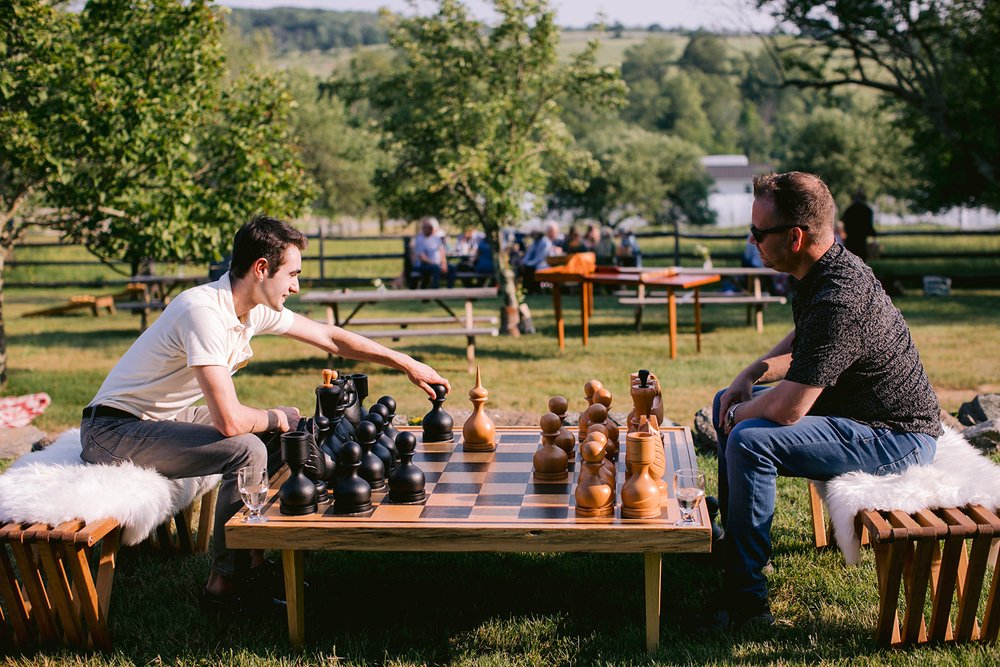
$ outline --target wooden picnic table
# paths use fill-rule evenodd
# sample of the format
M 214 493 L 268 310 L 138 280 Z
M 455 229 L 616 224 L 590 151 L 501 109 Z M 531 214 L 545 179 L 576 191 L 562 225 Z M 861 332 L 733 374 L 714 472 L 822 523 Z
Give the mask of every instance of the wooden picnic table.
M 496 322 L 495 318 L 477 317 L 474 312 L 474 301 L 496 298 L 499 290 L 495 287 L 386 290 L 357 290 L 315 291 L 304 294 L 300 299 L 304 303 L 324 305 L 326 309 L 326 323 L 345 328 L 351 327 L 352 331 L 370 338 L 387 338 L 398 339 L 404 337 L 462 335 L 467 336 L 467 358 L 470 372 L 474 371 L 476 336 L 495 336 L 499 334 L 495 326 L 477 327 L 476 323 L 486 320 L 493 326 Z M 435 302 L 448 316 L 425 316 L 413 317 L 393 316 L 363 319 L 355 316 L 367 305 L 386 303 L 417 303 Z M 464 309 L 459 313 L 449 305 L 447 301 L 464 301 Z M 355 328 L 373 325 L 391 326 L 396 328 L 371 330 Z M 346 316 L 341 318 L 340 305 L 354 306 Z M 435 328 L 410 328 L 411 325 L 418 327 L 434 324 Z
M 140 288 L 139 301 L 117 303 L 118 308 L 132 311 L 140 314 L 140 331 L 144 331 L 148 327 L 150 315 L 153 310 L 162 310 L 170 301 L 174 293 L 209 281 L 208 277 L 203 275 L 186 276 L 182 275 L 136 275 L 128 279 L 129 288 Z
M 566 283 L 581 283 L 581 317 L 583 346 L 587 346 L 589 339 L 589 320 L 593 313 L 593 285 L 635 286 L 641 296 L 648 285 L 666 288 L 667 294 L 668 337 L 670 358 L 675 359 L 677 355 L 676 343 L 677 333 L 676 300 L 675 289 L 694 289 L 696 348 L 700 353 L 701 347 L 700 287 L 720 281 L 721 277 L 717 274 L 695 274 L 672 267 L 663 268 L 611 267 L 591 266 L 585 257 L 583 262 L 575 263 L 571 261 L 564 266 L 558 266 L 536 271 L 535 276 L 536 281 L 551 282 L 558 340 L 561 351 L 565 346 L 565 334 L 561 303 L 561 284 Z
M 688 427 L 662 427 L 668 489 L 659 517 L 648 519 L 621 519 L 619 505 L 613 518 L 576 518 L 575 513 L 575 482 L 582 464 L 578 454 L 565 481 L 536 482 L 532 474 L 532 457 L 541 440 L 538 428 L 497 426 L 497 451 L 481 453 L 462 452 L 461 431 L 455 433 L 454 443 L 419 444 L 413 461 L 425 472 L 427 500 L 424 505 L 383 505 L 383 493 L 373 494 L 374 512 L 368 516 L 342 516 L 334 514 L 333 506 L 321 504 L 317 513 L 301 516 L 281 515 L 277 492 L 289 473 L 286 466 L 273 477 L 263 511 L 268 523 L 244 524 L 245 512 L 237 513 L 225 526 L 227 545 L 233 548 L 277 549 L 282 551 L 290 642 L 296 647 L 304 644 L 305 620 L 303 550 L 478 552 L 582 552 L 643 554 L 646 649 L 652 653 L 659 645 L 662 580 L 661 557 L 662 553 L 708 553 L 711 549 L 711 523 L 704 502 L 696 509 L 697 526 L 674 526 L 680 513 L 671 483 L 675 469 L 698 467 Z M 621 455 L 617 471 L 618 499 L 625 479 L 624 459 Z M 620 451 L 625 453 L 625 431 L 621 431 Z M 420 437 L 419 427 L 403 427 L 410 430 Z

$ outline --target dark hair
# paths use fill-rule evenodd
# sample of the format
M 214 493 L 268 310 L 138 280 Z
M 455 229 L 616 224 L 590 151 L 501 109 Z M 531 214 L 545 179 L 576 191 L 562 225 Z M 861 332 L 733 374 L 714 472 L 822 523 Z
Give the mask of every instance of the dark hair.
M 229 271 L 232 277 L 238 279 L 243 278 L 258 259 L 263 258 L 268 262 L 269 276 L 274 276 L 282 261 L 285 252 L 289 245 L 294 245 L 301 250 L 305 249 L 307 242 L 306 237 L 288 223 L 256 212 L 236 233 L 234 238 L 231 263 Z
M 803 225 L 808 228 L 809 234 L 818 234 L 826 230 L 832 230 L 836 214 L 836 207 L 832 196 L 826 184 L 816 175 L 795 171 L 780 174 L 770 173 L 754 177 L 754 198 L 769 198 L 774 203 L 774 213 L 777 225 Z

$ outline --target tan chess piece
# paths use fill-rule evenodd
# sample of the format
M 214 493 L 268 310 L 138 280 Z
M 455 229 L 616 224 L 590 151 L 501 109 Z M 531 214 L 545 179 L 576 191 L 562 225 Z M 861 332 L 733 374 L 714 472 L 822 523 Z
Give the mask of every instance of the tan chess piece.
M 607 407 L 601 403 L 596 402 L 588 408 L 587 413 L 588 425 L 599 424 L 605 427 L 609 441 L 616 444 L 619 440 L 619 429 L 617 424 L 609 418 Z
M 653 398 L 647 416 L 656 416 L 658 423 L 662 424 L 664 419 L 664 409 L 662 399 L 662 391 L 658 380 L 655 374 L 645 371 L 648 375 L 645 376 L 645 384 L 653 389 Z M 643 385 L 643 370 L 630 374 L 630 388 L 633 389 Z M 630 413 L 630 420 L 632 416 Z
M 588 428 L 588 437 L 595 432 L 602 434 L 607 442 L 608 447 L 607 456 L 614 461 L 618 459 L 619 447 L 617 441 L 612 441 L 609 437 L 608 429 L 602 424 L 591 424 Z
M 584 445 L 591 442 L 595 442 L 600 445 L 602 452 L 602 462 L 601 475 L 605 482 L 612 487 L 613 496 L 616 489 L 616 475 L 615 462 L 608 457 L 608 441 L 605 434 L 595 431 L 589 433 L 585 441 L 581 446 L 581 452 Z
M 628 431 L 633 431 L 637 429 L 639 424 L 639 418 L 644 416 L 648 418 L 652 413 L 653 403 L 657 396 L 657 387 L 649 379 L 650 374 L 648 370 L 643 369 L 632 375 L 630 390 L 630 394 L 633 404 L 633 410 L 629 413 L 627 421 Z
M 339 375 L 336 370 L 328 369 L 323 369 L 322 374 L 323 386 L 328 387 L 332 386 L 332 382 L 338 379 Z
M 583 463 L 575 493 L 575 516 L 589 518 L 614 516 L 614 489 L 613 484 L 608 484 L 603 473 L 604 447 L 599 440 L 591 439 L 583 443 L 581 447 Z
M 554 396 L 549 399 L 548 404 L 549 410 L 560 418 L 561 426 L 556 441 L 556 445 L 563 449 L 571 460 L 575 458 L 575 452 L 576 438 L 572 432 L 567 428 L 565 423 L 568 406 L 568 400 L 562 396 Z
M 648 420 L 644 417 L 641 418 L 640 424 L 636 430 L 629 433 L 626 438 L 636 435 L 645 434 L 655 436 L 656 445 L 653 451 L 653 459 L 649 467 L 649 473 L 660 489 L 661 503 L 667 500 L 669 489 L 667 482 L 662 478 L 666 468 L 665 454 L 661 437 L 655 415 Z M 630 462 L 626 456 L 626 481 L 632 477 L 633 470 Z
M 463 451 L 472 452 L 490 452 L 496 450 L 496 432 L 495 425 L 485 412 L 485 406 L 489 395 L 487 390 L 482 386 L 480 369 L 477 365 L 476 372 L 476 386 L 469 391 L 469 398 L 473 405 L 472 413 L 463 426 Z
M 556 445 L 555 440 L 558 435 L 561 422 L 556 414 L 550 412 L 545 414 L 540 418 L 541 438 L 541 446 L 535 453 L 533 457 L 533 473 L 535 479 L 543 481 L 552 481 L 563 480 L 568 477 L 568 457 L 565 451 Z
M 622 507 L 621 514 L 622 518 L 645 519 L 660 517 L 661 512 L 659 487 L 655 480 L 650 476 L 649 469 L 655 454 L 655 449 L 659 442 L 658 436 L 650 433 L 635 432 L 626 436 L 626 461 L 631 466 L 633 473 L 622 486 L 621 497 Z
M 584 392 L 588 405 L 586 410 L 582 411 L 578 423 L 578 435 L 582 441 L 585 437 L 589 424 L 586 415 L 587 411 L 594 401 L 594 395 L 599 389 L 603 388 L 603 384 L 599 380 L 591 379 L 584 386 Z

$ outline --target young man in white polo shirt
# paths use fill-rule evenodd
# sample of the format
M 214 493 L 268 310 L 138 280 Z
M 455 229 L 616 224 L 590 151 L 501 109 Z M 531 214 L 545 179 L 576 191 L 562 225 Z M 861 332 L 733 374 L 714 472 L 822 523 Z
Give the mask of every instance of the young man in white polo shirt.
M 82 457 L 86 462 L 115 464 L 127 461 L 153 469 L 171 479 L 222 473 L 223 477 L 215 512 L 212 571 L 201 597 L 203 607 L 221 609 L 245 607 L 239 584 L 265 565 L 263 553 L 226 549 L 224 524 L 242 506 L 236 482 L 237 471 L 246 465 L 267 466 L 272 473 L 281 463 L 272 436 L 295 427 L 301 415 L 296 407 L 253 408 L 240 403 L 231 377 L 253 354 L 248 342 L 256 334 L 283 334 L 345 358 L 374 362 L 403 371 L 411 381 L 433 397 L 432 384 L 450 385 L 436 371 L 408 356 L 340 328 L 313 321 L 284 308 L 286 298 L 297 291 L 305 237 L 287 223 L 257 214 L 235 234 L 230 271 L 218 281 L 190 289 L 177 296 L 116 364 L 83 414 L 81 426 Z M 206 406 L 192 406 L 204 396 Z

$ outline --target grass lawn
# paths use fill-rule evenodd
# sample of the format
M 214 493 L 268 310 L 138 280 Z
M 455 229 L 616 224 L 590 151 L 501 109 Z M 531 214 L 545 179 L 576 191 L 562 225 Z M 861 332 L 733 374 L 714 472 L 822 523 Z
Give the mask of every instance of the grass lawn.
M 376 554 L 345 552 L 307 555 L 307 645 L 301 653 L 287 647 L 283 617 L 222 623 L 202 617 L 194 602 L 210 566 L 207 557 L 167 558 L 128 552 L 121 557 L 111 608 L 115 653 L 88 658 L 52 650 L 12 663 L 29 665 L 236 664 L 467 664 L 471 665 L 650 664 L 643 652 L 642 560 L 637 556 L 570 554 Z M 962 646 L 887 652 L 872 641 L 877 605 L 873 559 L 869 552 L 859 568 L 846 568 L 838 552 L 816 552 L 811 545 L 807 491 L 802 480 L 781 479 L 773 533 L 775 574 L 771 576 L 772 605 L 779 624 L 770 632 L 732 636 L 691 634 L 690 616 L 718 587 L 717 576 L 699 556 L 665 556 L 662 647 L 653 660 L 660 664 L 998 664 L 998 647 Z M 769 307 L 763 335 L 746 326 L 742 307 L 712 306 L 704 310 L 703 352 L 695 354 L 691 309 L 680 308 L 679 359 L 668 360 L 663 311 L 649 310 L 642 335 L 630 329 L 631 311 L 599 295 L 588 348 L 581 347 L 577 304 L 567 298 L 567 348 L 558 352 L 550 299 L 546 294 L 530 299 L 538 336 L 477 340 L 477 354 L 490 395 L 489 408 L 541 413 L 549 396 L 563 393 L 579 411 L 584 381 L 597 376 L 615 393 L 617 409 L 628 411 L 627 372 L 648 367 L 662 379 L 667 417 L 685 425 L 738 370 L 789 331 L 790 307 Z M 52 435 L 74 424 L 110 368 L 136 337 L 138 319 L 130 315 L 21 318 L 21 313 L 65 299 L 65 294 L 9 289 L 6 304 L 11 395 L 46 390 L 54 404 L 34 423 Z M 944 408 L 953 411 L 980 391 L 1000 391 L 1000 290 L 958 291 L 948 298 L 903 297 L 898 300 Z M 254 342 L 255 359 L 236 376 L 237 392 L 250 405 L 293 404 L 310 411 L 324 357 L 294 342 L 264 336 Z M 397 346 L 448 375 L 455 391 L 449 405 L 465 407 L 471 377 L 466 373 L 462 338 L 406 339 Z M 372 395 L 393 394 L 406 415 L 421 416 L 429 407 L 425 397 L 398 374 L 347 361 L 338 369 L 369 372 Z M 715 458 L 699 458 L 715 489 Z

